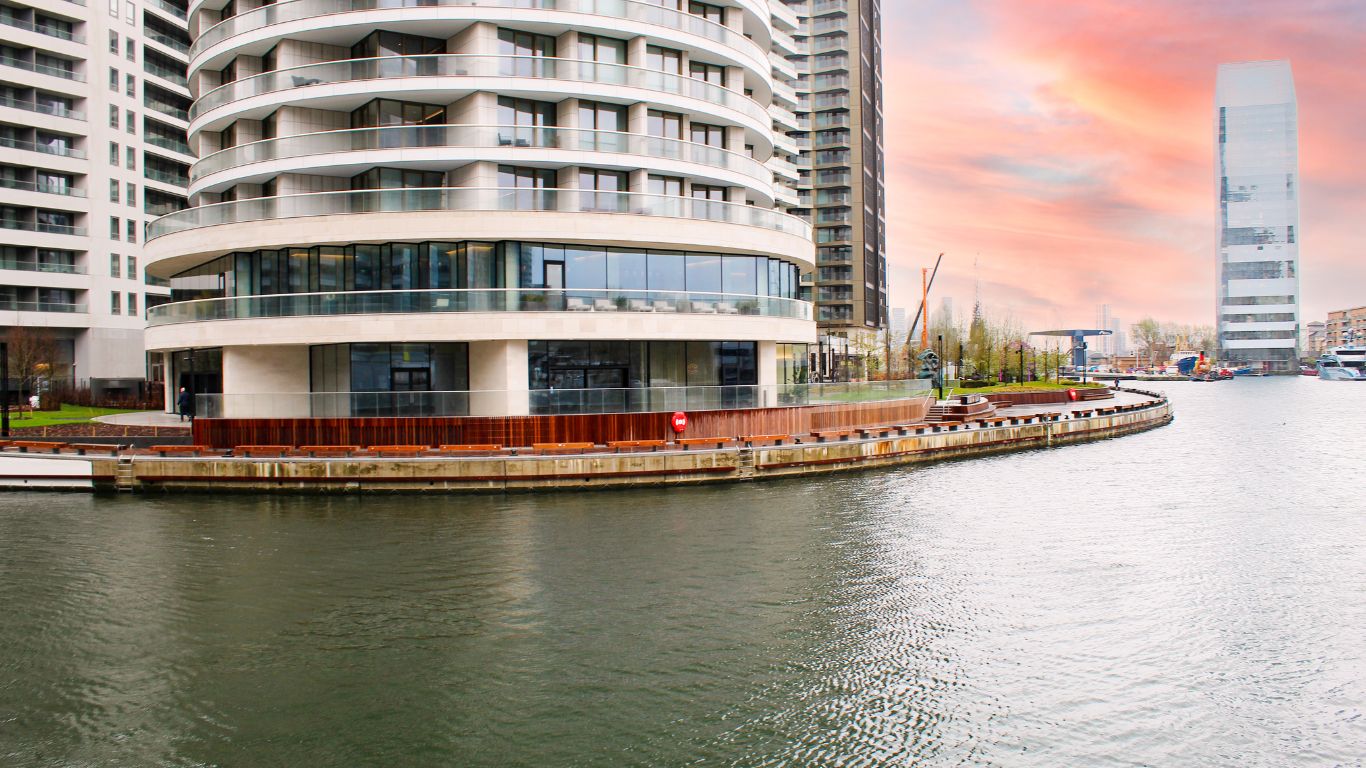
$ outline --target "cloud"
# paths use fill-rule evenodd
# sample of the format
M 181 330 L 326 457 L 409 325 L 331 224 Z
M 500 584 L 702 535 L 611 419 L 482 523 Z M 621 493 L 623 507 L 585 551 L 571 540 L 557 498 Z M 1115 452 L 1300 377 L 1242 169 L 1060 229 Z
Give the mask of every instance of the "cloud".
M 1015 314 L 1025 325 L 1088 324 L 1102 302 L 1128 321 L 1148 315 L 1180 323 L 1213 322 L 1215 230 L 1212 109 L 1214 71 L 1220 62 L 1274 58 L 1291 59 L 1299 98 L 1303 242 L 1301 270 L 1305 321 L 1323 317 L 1328 309 L 1365 304 L 1366 262 L 1354 253 L 1355 218 L 1366 202 L 1360 182 L 1366 173 L 1358 127 L 1366 121 L 1366 83 L 1358 76 L 1366 10 L 1350 2 L 1180 2 L 1168 0 L 1122 5 L 1105 0 L 966 2 L 909 0 L 885 4 L 885 58 L 887 163 L 893 304 L 915 308 L 920 268 L 947 251 L 937 288 L 967 309 L 979 284 L 983 303 Z

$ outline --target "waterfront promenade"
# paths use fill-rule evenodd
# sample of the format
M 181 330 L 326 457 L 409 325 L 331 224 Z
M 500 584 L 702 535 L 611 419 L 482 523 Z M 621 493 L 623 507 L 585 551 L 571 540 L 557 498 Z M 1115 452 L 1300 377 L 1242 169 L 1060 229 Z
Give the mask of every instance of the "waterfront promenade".
M 359 492 L 371 491 L 496 492 L 669 485 L 768 479 L 975 457 L 1025 449 L 1044 448 L 1129 434 L 1169 423 L 1173 414 L 1164 395 L 1127 389 L 1101 401 L 1008 405 L 964 421 L 898 423 L 816 431 L 808 434 L 711 436 L 657 444 L 638 441 L 604 445 L 558 443 L 506 448 L 498 445 L 327 447 L 241 446 L 228 450 L 170 446 L 117 452 L 91 448 L 85 455 L 42 444 L 12 445 L 0 457 L 0 482 L 8 487 L 143 491 Z

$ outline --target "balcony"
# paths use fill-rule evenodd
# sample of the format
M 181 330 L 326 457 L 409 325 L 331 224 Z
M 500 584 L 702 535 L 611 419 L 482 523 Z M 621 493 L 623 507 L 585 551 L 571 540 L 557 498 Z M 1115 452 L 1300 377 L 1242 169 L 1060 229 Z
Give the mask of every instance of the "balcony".
M 84 76 L 74 70 L 38 64 L 7 56 L 0 56 L 0 64 L 24 70 L 47 75 L 77 82 L 85 82 Z
M 411 8 L 466 7 L 487 7 L 537 10 L 612 16 L 679 30 L 720 43 L 731 49 L 748 50 L 757 64 L 767 60 L 767 52 L 760 50 L 757 43 L 735 30 L 699 16 L 637 0 L 382 0 L 290 0 L 248 10 L 226 19 L 202 31 L 188 51 L 193 59 L 208 49 L 232 37 L 266 27 L 296 21 L 317 21 L 320 17 L 355 12 Z M 148 0 L 154 5 L 160 0 Z
M 744 94 L 698 79 L 637 67 L 577 60 L 526 56 L 491 56 L 456 54 L 400 56 L 345 60 L 312 64 L 247 77 L 221 86 L 201 95 L 190 110 L 191 119 L 196 119 L 216 108 L 258 95 L 301 89 L 310 86 L 389 79 L 486 77 L 519 78 L 622 86 L 685 96 L 742 112 L 755 121 L 767 125 L 768 118 L 764 107 Z
M 188 186 L 189 180 L 186 176 L 145 167 L 144 170 L 144 178 L 170 185 L 172 185 L 183 189 Z
M 157 147 L 189 156 L 193 156 L 190 147 L 186 142 L 173 138 L 152 134 L 148 134 L 143 138 L 146 143 Z
M 0 219 L 0 229 L 6 229 L 42 233 L 84 236 L 88 233 L 85 228 L 76 226 L 19 221 L 14 219 Z
M 86 157 L 83 151 L 59 145 L 52 145 L 0 137 L 0 147 L 5 147 L 53 155 L 69 157 L 76 159 L 82 159 Z
M 696 315 L 750 316 L 810 320 L 813 312 L 810 303 L 790 298 L 737 294 L 605 289 L 430 289 L 424 290 L 284 294 L 207 299 L 164 304 L 148 309 L 148 327 L 197 322 L 267 318 L 340 316 L 359 315 L 530 312 L 607 313 L 666 313 Z
M 0 296 L 0 311 L 42 312 L 49 313 L 74 314 L 83 314 L 87 312 L 87 305 L 74 303 L 31 302 L 17 301 Z
M 87 197 L 84 190 L 61 184 L 56 184 L 24 181 L 20 180 L 0 178 L 0 188 L 21 190 L 79 198 Z
M 159 44 L 184 55 L 188 55 L 190 48 L 187 44 L 169 36 L 147 28 L 145 35 L 148 39 L 152 40 Z
M 148 226 L 147 240 L 192 229 L 225 224 L 321 216 L 432 211 L 513 211 L 652 216 L 733 224 L 756 227 L 809 239 L 811 230 L 803 220 L 776 211 L 742 204 L 665 195 L 553 189 L 480 188 L 441 187 L 311 193 L 249 199 L 189 208 L 157 219 Z
M 67 118 L 84 122 L 85 118 L 84 112 L 68 109 L 60 105 L 46 104 L 35 101 L 16 99 L 0 94 L 0 106 L 21 109 L 37 113 Z
M 86 268 L 71 264 L 51 263 L 34 260 L 23 260 L 0 258 L 0 270 L 14 270 L 53 274 L 86 274 Z
M 206 156 L 193 166 L 190 179 L 199 180 L 212 174 L 261 162 L 336 153 L 384 150 L 507 147 L 514 151 L 522 149 L 556 149 L 637 155 L 654 158 L 685 161 L 741 173 L 765 183 L 770 179 L 763 164 L 744 154 L 698 143 L 630 133 L 572 129 L 510 126 L 433 125 L 429 126 L 396 126 L 320 132 L 269 139 L 231 147 Z
M 155 76 L 175 85 L 188 89 L 188 80 L 185 74 L 176 70 L 158 65 L 152 62 L 144 55 L 143 66 L 144 72 Z
M 187 11 L 163 0 L 146 0 L 146 4 L 183 21 L 187 19 Z
M 11 18 L 0 17 L 0 24 L 25 30 L 76 43 L 84 43 L 84 37 L 61 29 L 41 24 L 36 24 Z

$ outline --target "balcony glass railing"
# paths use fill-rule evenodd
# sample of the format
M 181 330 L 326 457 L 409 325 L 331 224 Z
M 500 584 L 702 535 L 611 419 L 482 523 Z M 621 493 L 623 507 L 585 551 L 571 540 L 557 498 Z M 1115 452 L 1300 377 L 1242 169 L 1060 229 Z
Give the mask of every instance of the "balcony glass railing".
M 0 136 L 0 147 L 12 148 L 80 159 L 85 157 L 85 152 L 60 144 L 46 144 L 15 139 Z
M 86 304 L 40 302 L 28 302 L 12 300 L 4 297 L 0 297 L 0 310 L 57 313 L 71 314 L 76 313 L 86 313 Z
M 55 183 L 34 182 L 4 178 L 0 178 L 0 188 L 4 188 L 81 198 L 86 196 L 84 191 L 64 184 Z
M 220 86 L 201 95 L 190 110 L 192 120 L 225 104 L 262 94 L 287 91 L 309 86 L 392 78 L 453 77 L 506 77 L 616 85 L 685 96 L 742 112 L 757 122 L 766 124 L 768 117 L 763 106 L 743 94 L 702 80 L 644 68 L 571 59 L 523 56 L 444 55 L 400 56 L 345 60 L 312 64 L 254 75 Z
M 190 48 L 192 58 L 225 39 L 271 25 L 353 12 L 407 8 L 468 7 L 519 8 L 608 16 L 643 22 L 682 31 L 722 43 L 729 48 L 748 50 L 753 58 L 760 62 L 766 60 L 766 53 L 753 41 L 734 29 L 699 16 L 656 4 L 634 0 L 290 0 L 252 9 L 226 19 L 203 31 Z
M 390 314 L 486 313 L 495 312 L 646 313 L 695 314 L 735 316 L 758 316 L 810 320 L 812 305 L 803 301 L 781 297 L 701 292 L 598 289 L 432 289 L 401 291 L 362 291 L 286 294 L 205 299 L 164 304 L 148 310 L 149 326 L 194 322 L 264 318 Z
M 10 219 L 0 219 L 0 229 L 6 229 L 44 233 L 82 236 L 86 236 L 86 229 L 82 227 L 45 223 L 35 223 Z
M 144 137 L 146 143 L 165 149 L 177 152 L 186 155 L 192 155 L 191 149 L 187 143 L 176 139 L 153 134 L 149 134 Z
M 83 112 L 69 109 L 62 105 L 41 103 L 36 101 L 17 99 L 4 95 L 0 95 L 0 106 L 22 109 L 38 113 L 84 121 L 85 117 Z
M 307 217 L 388 212 L 453 211 L 528 211 L 653 216 L 738 224 L 809 238 L 810 228 L 800 219 L 774 210 L 741 204 L 664 195 L 552 189 L 483 188 L 416 188 L 406 189 L 340 191 L 257 198 L 195 207 L 159 218 L 148 226 L 148 239 L 187 230 L 216 225 Z
M 496 147 L 557 149 L 638 155 L 654 158 L 680 160 L 743 173 L 757 180 L 766 181 L 768 177 L 762 164 L 747 155 L 697 143 L 638 134 L 574 129 L 513 126 L 432 125 L 428 126 L 396 126 L 321 132 L 269 139 L 231 147 L 206 156 L 192 167 L 191 178 L 196 180 L 214 173 L 259 162 L 345 152 L 393 149 L 446 148 L 489 148 Z
M 150 168 L 144 168 L 144 177 L 151 180 L 180 187 L 188 187 L 189 179 L 184 175 L 157 170 Z
M 173 84 L 188 88 L 188 80 L 185 74 L 179 71 L 166 67 L 160 66 L 144 59 L 143 68 L 146 73 L 151 74 Z
M 78 82 L 84 82 L 85 78 L 74 70 L 34 63 L 7 56 L 0 56 L 0 64 L 38 73 Z
M 146 0 L 146 5 L 156 8 L 177 18 L 183 20 L 187 20 L 187 11 L 163 0 Z
M 929 396 L 931 388 L 928 379 L 875 382 L 760 385 L 698 386 L 533 390 L 518 392 L 499 390 L 405 392 L 339 392 L 227 394 L 200 394 L 195 396 L 196 413 L 199 418 L 311 418 L 467 416 L 474 409 L 484 413 L 490 406 L 507 408 L 507 403 L 525 397 L 531 415 L 631 413 L 725 410 L 740 408 L 766 408 L 877 402 Z
M 145 33 L 147 38 L 175 51 L 188 55 L 189 51 L 189 45 L 174 38 L 164 34 L 148 29 Z
M 188 122 L 189 118 L 189 114 L 188 110 L 174 105 L 151 98 L 144 94 L 143 104 L 147 107 L 167 116 L 183 121 Z
M 44 262 L 33 260 L 23 260 L 0 258 L 0 269 L 25 271 L 42 273 L 61 274 L 86 274 L 85 268 L 71 264 Z
M 46 24 L 35 24 L 17 19 L 0 16 L 0 24 L 33 32 L 64 40 L 80 43 L 84 42 L 84 38 L 67 30 Z

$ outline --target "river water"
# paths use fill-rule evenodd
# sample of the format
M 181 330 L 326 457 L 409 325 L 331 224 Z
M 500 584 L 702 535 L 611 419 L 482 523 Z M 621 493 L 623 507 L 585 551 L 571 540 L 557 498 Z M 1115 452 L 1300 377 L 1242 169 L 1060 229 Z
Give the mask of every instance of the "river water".
M 14 493 L 0 496 L 0 766 L 601 765 L 1361 766 L 1366 745 L 1366 386 L 1301 378 L 1165 385 L 1178 415 L 1170 427 L 1106 442 L 932 466 L 733 486 L 503 497 L 137 497 Z

